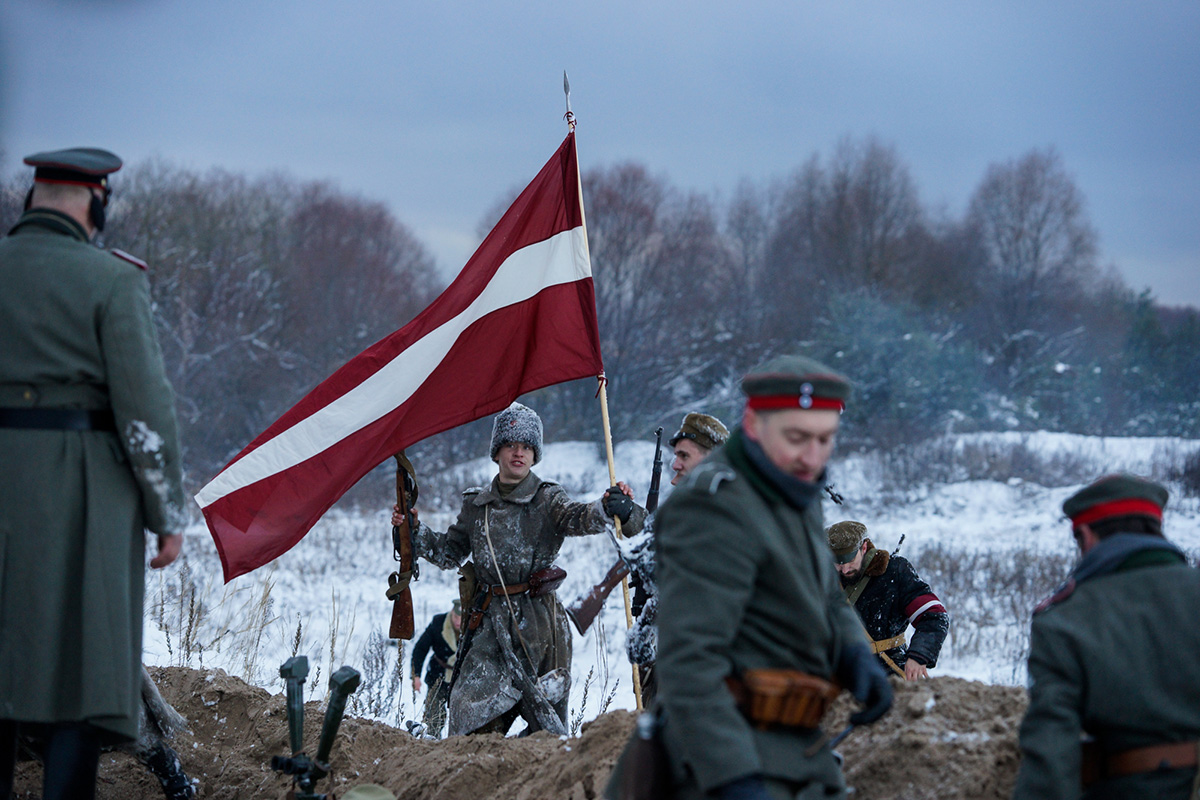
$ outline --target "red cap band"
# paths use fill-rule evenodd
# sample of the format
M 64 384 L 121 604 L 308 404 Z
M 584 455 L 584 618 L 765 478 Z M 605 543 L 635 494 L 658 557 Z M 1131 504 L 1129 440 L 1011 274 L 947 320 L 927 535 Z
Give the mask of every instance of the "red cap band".
M 1141 515 L 1151 517 L 1161 522 L 1162 516 L 1162 509 L 1156 504 L 1148 500 L 1137 498 L 1130 498 L 1098 504 L 1087 509 L 1071 519 L 1073 527 L 1096 522 L 1107 518 L 1132 515 Z
M 841 412 L 845 410 L 845 403 L 840 399 L 819 397 L 806 394 L 794 395 L 752 396 L 748 398 L 748 407 L 754 410 L 797 409 L 829 409 Z

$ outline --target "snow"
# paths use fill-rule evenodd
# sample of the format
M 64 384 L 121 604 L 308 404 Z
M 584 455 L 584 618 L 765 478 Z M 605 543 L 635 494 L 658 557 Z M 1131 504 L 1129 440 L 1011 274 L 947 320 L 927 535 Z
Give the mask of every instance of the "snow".
M 191 524 L 178 566 L 147 574 L 145 659 L 148 664 L 220 668 L 276 693 L 283 689 L 277 666 L 293 655 L 306 654 L 313 665 L 307 694 L 319 698 L 335 669 L 346 663 L 364 672 L 364 681 L 387 682 L 387 674 L 367 674 L 368 655 L 391 670 L 401 658 L 403 670 L 392 710 L 367 709 L 364 688 L 350 698 L 350 713 L 379 716 L 394 724 L 420 717 L 424 694 L 411 692 L 410 643 L 385 640 L 392 605 L 384 597 L 391 570 L 390 507 L 361 512 L 330 511 L 294 549 L 267 566 L 223 586 L 220 565 L 211 537 L 200 522 Z M 1031 479 L 976 478 L 902 488 L 889 484 L 885 460 L 875 454 L 852 454 L 831 463 L 831 478 L 846 505 L 825 501 L 826 524 L 849 518 L 862 521 L 876 545 L 890 549 L 904 536 L 902 552 L 940 595 L 939 586 L 922 562 L 979 570 L 1000 563 L 1020 573 L 1027 565 L 1048 565 L 1064 578 L 1074 555 L 1073 539 L 1061 513 L 1061 502 L 1084 484 L 1044 486 Z M 946 599 L 952 629 L 933 675 L 949 675 L 995 683 L 1023 685 L 1029 602 L 986 587 L 973 596 Z M 953 448 L 1020 446 L 1046 460 L 1069 457 L 1093 478 L 1119 470 L 1155 476 L 1200 447 L 1200 441 L 1158 438 L 1107 438 L 1045 433 L 966 434 L 955 438 Z M 621 592 L 614 592 L 586 636 L 575 636 L 569 721 L 592 719 L 604 708 L 634 708 L 631 671 L 625 652 L 626 624 Z M 546 443 L 538 476 L 562 483 L 574 499 L 596 499 L 610 483 L 602 444 L 590 442 Z M 565 606 L 600 580 L 617 557 L 613 541 L 606 536 L 568 538 L 557 561 L 569 574 L 558 594 Z M 421 562 L 421 578 L 412 585 L 417 634 L 458 596 L 458 574 Z M 1200 550 L 1200 499 L 1182 498 L 1178 486 L 1168 483 L 1172 496 L 1164 517 L 1166 536 L 1194 557 Z M 649 485 L 654 442 L 630 441 L 615 445 L 616 476 L 630 484 L 640 503 Z M 451 470 L 456 487 L 483 484 L 495 474 L 495 464 L 483 457 Z M 422 509 L 422 521 L 441 531 L 453 520 L 448 513 Z M 985 583 L 987 575 L 971 574 L 956 579 Z M 440 476 L 422 476 L 426 485 Z M 672 487 L 663 485 L 664 501 Z

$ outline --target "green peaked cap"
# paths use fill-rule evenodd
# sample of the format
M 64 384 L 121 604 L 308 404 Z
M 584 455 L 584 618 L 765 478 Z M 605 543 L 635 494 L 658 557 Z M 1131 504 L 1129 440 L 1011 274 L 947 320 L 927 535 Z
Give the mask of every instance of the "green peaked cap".
M 1062 504 L 1063 512 L 1075 525 L 1088 524 L 1111 517 L 1135 515 L 1148 516 L 1160 520 L 1169 497 L 1167 489 L 1155 482 L 1133 475 L 1122 473 L 1102 477 L 1070 497 Z

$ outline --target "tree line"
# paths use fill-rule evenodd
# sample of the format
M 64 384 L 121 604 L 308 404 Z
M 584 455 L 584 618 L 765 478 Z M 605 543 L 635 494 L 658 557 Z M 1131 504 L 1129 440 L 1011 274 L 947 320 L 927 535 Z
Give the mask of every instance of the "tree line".
M 1055 149 L 1038 149 L 988 167 L 960 218 L 935 213 L 923 205 L 909 169 L 893 147 L 875 138 L 845 139 L 827 157 L 815 154 L 790 173 L 760 184 L 742 182 L 727 196 L 684 191 L 638 162 L 586 170 L 583 185 L 613 432 L 618 439 L 648 436 L 657 424 L 673 430 L 686 410 L 703 409 L 736 423 L 739 377 L 756 363 L 780 351 L 805 352 L 845 372 L 856 385 L 843 430 L 846 446 L 892 448 L 951 431 L 1044 429 L 1108 435 L 1200 435 L 1200 311 L 1165 306 L 1103 266 L 1084 198 Z M 445 287 L 426 248 L 383 204 L 345 192 L 332 183 L 213 170 L 202 173 L 154 160 L 121 172 L 103 241 L 148 260 L 163 354 L 176 392 L 189 485 L 199 487 L 274 419 L 356 353 L 411 320 Z M 600 439 L 593 380 L 538 391 L 530 400 L 544 417 L 549 439 Z M 484 420 L 422 443 L 419 455 L 434 469 L 483 454 L 491 423 Z M 0 195 L 0 222 L 6 230 L 16 220 L 31 176 L 27 169 L 9 176 Z

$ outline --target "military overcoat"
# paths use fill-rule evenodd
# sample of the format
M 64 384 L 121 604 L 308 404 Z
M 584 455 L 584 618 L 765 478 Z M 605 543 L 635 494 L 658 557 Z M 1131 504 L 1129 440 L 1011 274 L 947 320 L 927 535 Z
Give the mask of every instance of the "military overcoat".
M 25 215 L 0 245 L 0 407 L 112 410 L 117 432 L 0 428 L 0 718 L 37 722 L 89 721 L 114 739 L 137 737 L 143 613 L 144 528 L 162 534 L 182 532 L 185 522 L 176 420 L 153 323 L 147 275 L 141 268 L 90 245 L 81 226 L 63 214 L 36 209 Z
M 541 480 L 532 472 L 506 496 L 500 495 L 498 477 L 488 487 L 466 490 L 458 518 L 443 535 L 422 523 L 414 536 L 414 552 L 442 569 L 455 569 L 471 558 L 479 581 L 491 585 L 514 585 L 528 582 L 531 575 L 553 565 L 566 537 L 602 533 L 610 523 L 599 502 L 573 502 L 559 484 Z M 530 661 L 535 665 L 537 678 L 570 666 L 572 640 L 565 611 L 553 592 L 536 598 L 524 593 L 510 597 L 511 607 L 504 596 L 493 597 L 478 628 L 471 635 L 469 646 L 460 638 L 457 671 L 450 701 L 449 734 L 458 736 L 478 729 L 521 703 L 525 718 L 534 717 L 534 699 L 528 683 Z M 558 720 L 565 721 L 569 689 L 569 674 L 549 699 Z M 552 727 L 538 722 L 534 727 Z
M 1060 800 L 1081 797 L 1081 734 L 1093 736 L 1102 752 L 1109 753 L 1160 744 L 1200 740 L 1200 627 L 1194 623 L 1200 610 L 1200 571 L 1188 566 L 1181 553 L 1160 537 L 1138 534 L 1117 534 L 1103 540 L 1086 555 L 1063 590 L 1034 615 L 1029 660 L 1030 704 L 1020 729 L 1021 764 L 1013 797 L 1019 800 Z M 1196 770 L 1177 769 L 1122 777 L 1093 784 L 1083 798 L 1189 799 Z
M 659 703 L 664 713 L 663 736 L 676 783 L 686 792 L 708 792 L 735 779 L 757 773 L 797 785 L 821 785 L 836 796 L 845 788 L 843 778 L 829 748 L 820 743 L 818 730 L 757 730 L 739 713 L 725 679 L 752 668 L 790 668 L 831 680 L 843 645 L 866 640 L 861 625 L 845 599 L 824 532 L 819 484 L 811 484 L 806 498 L 786 497 L 767 483 L 745 455 L 744 433 L 738 428 L 727 443 L 691 472 L 656 515 L 659 648 L 658 659 Z
M 905 633 L 910 624 L 916 629 L 911 642 L 888 649 L 886 653 L 899 668 L 903 669 L 910 654 L 920 663 L 930 668 L 934 668 L 949 628 L 949 616 L 940 600 L 925 581 L 921 579 L 909 561 L 903 557 L 875 549 L 868 538 L 869 547 L 862 580 L 868 581 L 859 593 L 854 605 L 870 638 L 875 641 L 887 640 Z M 856 581 L 846 588 L 848 595 L 859 585 Z

